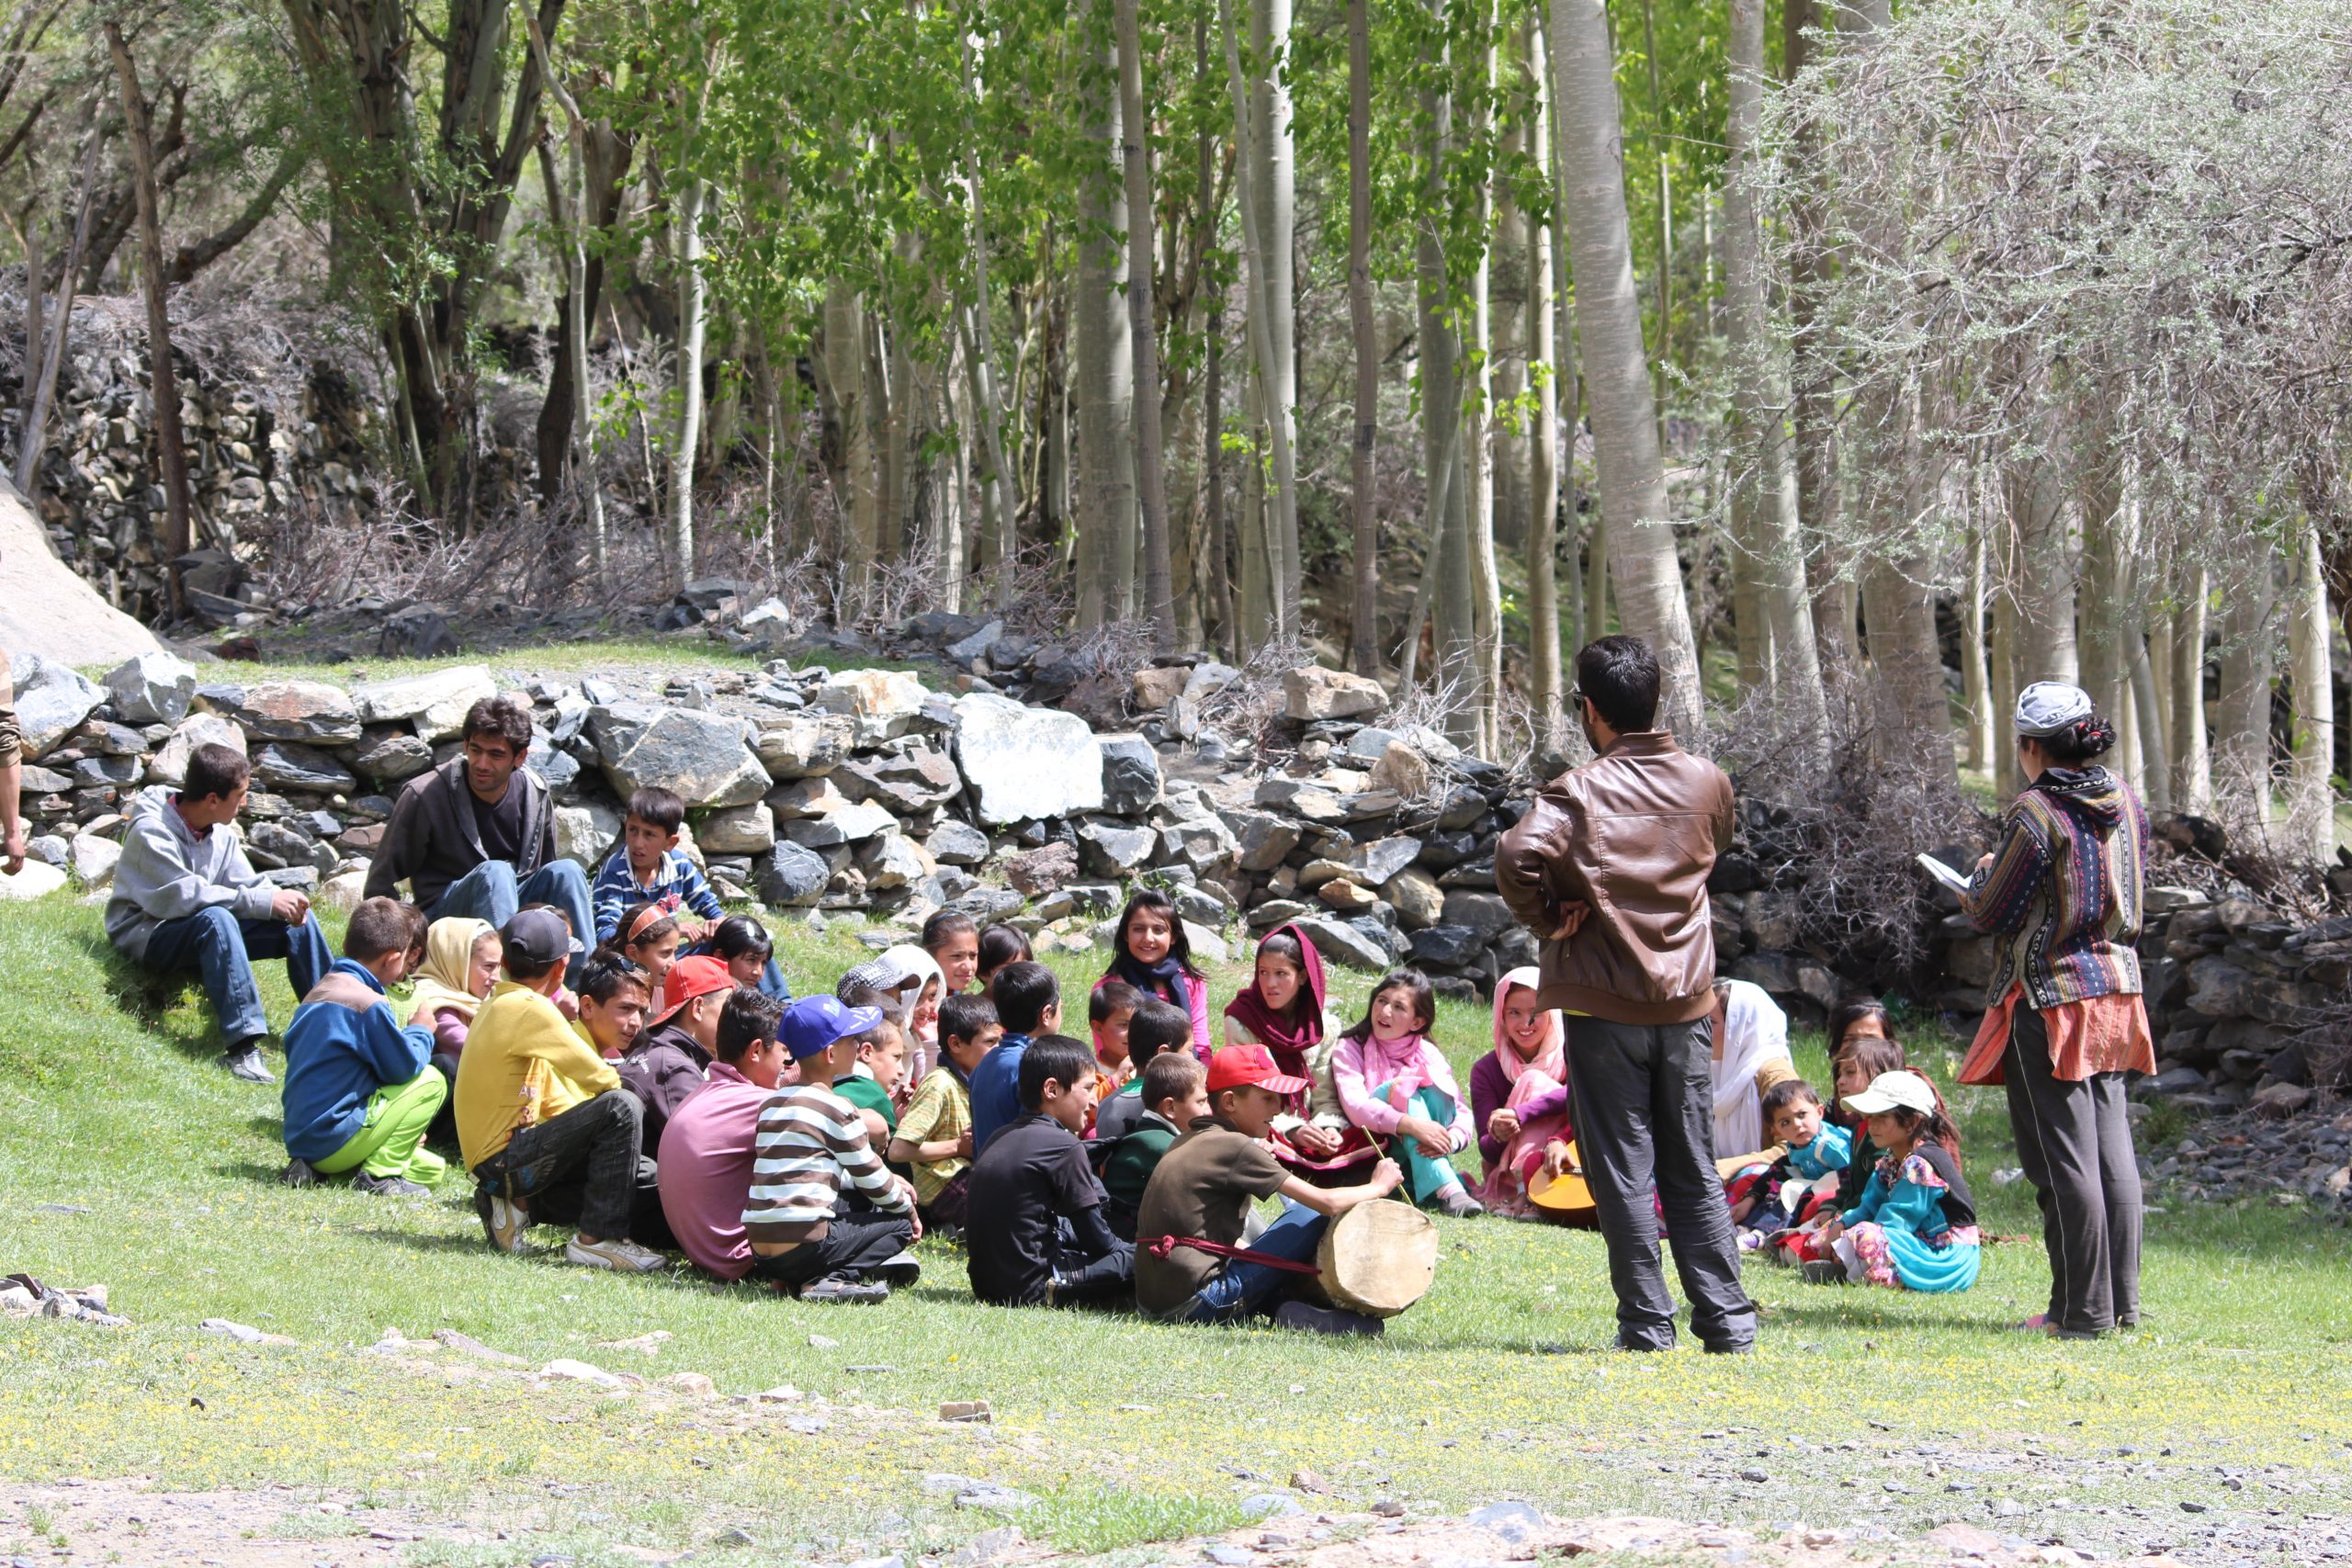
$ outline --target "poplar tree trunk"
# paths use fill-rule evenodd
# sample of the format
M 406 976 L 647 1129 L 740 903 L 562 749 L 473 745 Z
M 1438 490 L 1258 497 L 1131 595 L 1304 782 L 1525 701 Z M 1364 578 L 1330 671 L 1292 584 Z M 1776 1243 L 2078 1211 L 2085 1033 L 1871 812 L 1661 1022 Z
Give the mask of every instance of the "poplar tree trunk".
M 1558 746 L 1565 728 L 1563 664 L 1556 561 L 1560 502 L 1560 387 L 1570 375 L 1558 350 L 1552 214 L 1529 214 L 1526 344 L 1536 390 L 1536 410 L 1529 438 L 1530 506 L 1526 552 L 1530 631 L 1530 690 L 1539 752 Z M 1530 24 L 1521 44 L 1533 100 L 1533 152 L 1555 176 L 1552 183 L 1557 192 L 1555 147 L 1548 91 L 1549 69 L 1542 26 Z M 1571 554 L 1570 592 L 1576 593 L 1574 558 Z M 1571 382 L 1567 406 L 1574 408 L 1574 390 Z
M 1250 38 L 1253 59 L 1263 63 L 1263 73 L 1252 82 L 1247 155 L 1253 173 L 1250 198 L 1258 218 L 1265 338 L 1263 373 L 1267 396 L 1266 419 L 1274 434 L 1275 485 L 1268 502 L 1269 549 L 1278 624 L 1285 639 L 1302 636 L 1303 570 L 1295 468 L 1297 355 L 1295 298 L 1295 164 L 1292 97 L 1285 81 L 1293 21 L 1293 0 L 1251 0 Z
M 1601 501 L 1622 628 L 1649 642 L 1665 675 L 1659 725 L 1687 733 L 1699 724 L 1702 693 L 1693 639 L 1682 595 L 1634 280 L 1625 204 L 1620 121 L 1604 0 L 1553 0 L 1552 22 L 1570 246 L 1576 283 L 1576 317 L 1593 426 Z
M 1828 681 L 1842 681 L 1854 666 L 1852 585 L 1841 578 L 1838 555 L 1820 545 L 1834 533 L 1840 497 L 1837 459 L 1835 384 L 1825 357 L 1813 348 L 1817 335 L 1815 320 L 1829 269 L 1822 238 L 1826 216 L 1818 190 L 1818 139 L 1809 123 L 1800 123 L 1790 144 L 1791 179 L 1798 194 L 1791 209 L 1795 243 L 1788 299 L 1796 358 L 1791 409 L 1802 538 L 1813 541 L 1805 560 L 1818 664 Z M 1818 24 L 1817 0 L 1783 0 L 1783 60 L 1791 79 L 1810 61 L 1816 48 L 1812 31 Z
M 1133 503 L 1132 436 L 1132 343 L 1122 313 L 1128 215 L 1122 185 L 1111 164 L 1122 133 L 1114 75 L 1087 129 L 1090 155 L 1080 177 L 1080 236 L 1072 319 L 1073 378 L 1078 417 L 1076 536 L 1078 625 L 1092 629 L 1122 615 L 1117 582 L 1118 535 L 1128 527 Z
M 1968 535 L 1968 570 L 1964 592 L 1958 606 L 1962 649 L 1963 703 L 1966 712 L 1966 761 L 1972 771 L 1985 771 L 1993 766 L 1996 754 L 1993 708 L 1984 623 L 1987 586 L 1987 546 L 1984 517 L 1980 506 L 1973 510 Z
M 703 413 L 702 375 L 707 317 L 707 280 L 703 268 L 702 217 L 708 187 L 701 179 L 689 177 L 683 183 L 673 218 L 678 278 L 678 333 L 676 378 L 679 404 L 671 462 L 670 489 L 670 547 L 673 560 L 674 587 L 681 587 L 695 575 L 694 481 Z
M 835 532 L 841 542 L 834 554 L 842 570 L 844 589 L 853 596 L 862 596 L 871 578 L 872 561 L 870 547 L 876 505 L 875 465 L 866 387 L 865 329 L 861 298 L 843 282 L 830 285 L 824 310 L 824 377 L 838 434 L 838 479 L 848 491 L 846 513 Z
M 1496 552 L 1497 455 L 1494 439 L 1494 366 L 1498 354 L 1491 300 L 1493 262 L 1492 235 L 1496 175 L 1491 167 L 1479 189 L 1476 213 L 1482 247 L 1473 276 L 1472 304 L 1476 349 L 1477 389 L 1470 412 L 1470 439 L 1477 470 L 1465 519 L 1473 603 L 1471 670 L 1473 705 L 1466 728 L 1481 756 L 1498 755 L 1498 716 L 1500 694 L 1501 593 Z M 1485 65 L 1486 100 L 1491 102 L 1498 77 L 1497 17 L 1490 4 Z M 1482 107 L 1477 115 L 1477 141 L 1486 141 L 1490 114 Z
M 2201 814 L 2212 809 L 2212 780 L 2204 702 L 2205 648 L 2209 588 L 2205 568 L 2183 564 L 2178 590 L 2179 601 L 2172 614 L 2168 629 L 2172 731 L 2168 741 L 2174 768 L 2173 791 L 2175 808 L 2182 813 Z
M 1378 536 L 1374 464 L 1380 362 L 1370 264 L 1372 218 L 1370 131 L 1371 79 L 1369 0 L 1348 0 L 1350 84 L 1349 119 L 1349 299 L 1355 360 L 1355 383 L 1351 441 L 1353 611 L 1351 615 L 1351 668 L 1359 674 L 1376 677 L 1380 664 L 1378 628 Z
M 1255 143 L 1250 93 L 1243 76 L 1231 0 L 1219 0 L 1242 181 L 1239 203 L 1243 220 L 1245 272 L 1250 296 L 1248 322 L 1261 412 L 1273 450 L 1273 491 L 1267 498 L 1265 529 L 1273 637 L 1286 641 L 1299 634 L 1300 583 L 1297 564 L 1295 455 L 1292 443 L 1293 360 L 1289 352 L 1289 252 L 1270 255 L 1264 220 L 1269 209 L 1281 209 L 1286 224 L 1290 211 L 1289 109 L 1287 94 L 1273 86 L 1268 91 L 1269 120 L 1281 142 L 1279 160 L 1271 151 L 1261 159 Z M 1279 11 L 1281 37 L 1288 37 L 1287 0 L 1260 0 L 1252 17 L 1270 20 Z M 1275 271 L 1282 273 L 1280 291 L 1283 336 L 1276 336 Z M 1283 192 L 1278 198 L 1263 188 L 1280 176 Z
M 2271 614 L 2275 606 L 2272 547 L 2249 530 L 2239 545 L 2235 578 L 2222 596 L 2222 626 L 2213 759 L 2213 805 L 2233 832 L 2267 826 L 2269 812 L 2271 691 L 2275 660 Z
M 1729 0 L 1729 85 L 1727 137 L 1730 162 L 1723 195 L 1730 350 L 1736 364 L 1735 405 L 1741 440 L 1734 461 L 1745 467 L 1751 556 L 1747 558 L 1770 649 L 1771 682 L 1797 732 L 1814 739 L 1815 763 L 1827 761 L 1826 712 L 1800 533 L 1795 474 L 1792 468 L 1783 412 L 1788 397 L 1770 333 L 1760 220 L 1753 198 L 1763 99 L 1765 0 Z
M 1176 632 L 1171 553 L 1165 497 L 1165 466 L 1159 368 L 1154 308 L 1153 207 L 1148 141 L 1149 122 L 1144 102 L 1138 0 L 1113 0 L 1119 59 L 1125 205 L 1128 214 L 1127 309 L 1133 366 L 1141 389 L 1135 397 L 1136 481 L 1142 533 L 1142 614 L 1147 619 L 1154 649 L 1172 651 Z
M 2009 505 L 2018 536 L 2020 555 L 2019 606 L 2024 641 L 2019 649 L 2021 681 L 2077 682 L 2080 671 L 2075 621 L 2075 570 L 2070 547 L 2064 494 L 2045 457 L 2032 457 L 2012 469 L 2009 479 Z
M 147 107 L 132 57 L 119 23 L 109 17 L 103 25 L 122 98 L 140 239 L 141 271 L 146 308 L 154 438 L 166 509 L 167 601 L 173 616 L 183 611 L 181 571 L 175 562 L 191 548 L 191 517 L 187 471 L 173 355 L 155 183 L 155 163 Z M 28 274 L 28 288 L 38 290 L 41 280 Z
M 2330 650 L 2333 631 L 2319 530 L 2306 522 L 2297 538 L 2290 636 L 2293 714 L 2290 793 L 2289 841 L 2294 852 L 2322 864 L 2334 864 L 2335 801 L 2332 784 L 2335 724 Z

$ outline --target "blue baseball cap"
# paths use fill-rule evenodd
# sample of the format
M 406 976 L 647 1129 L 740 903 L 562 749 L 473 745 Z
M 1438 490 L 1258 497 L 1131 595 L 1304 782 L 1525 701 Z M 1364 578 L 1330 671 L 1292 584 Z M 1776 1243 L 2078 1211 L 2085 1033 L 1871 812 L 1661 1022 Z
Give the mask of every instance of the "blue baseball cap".
M 795 1061 L 813 1056 L 842 1038 L 861 1034 L 884 1021 L 884 1012 L 877 1007 L 849 1007 L 831 995 L 818 995 L 793 1001 L 784 1012 L 776 1034 Z

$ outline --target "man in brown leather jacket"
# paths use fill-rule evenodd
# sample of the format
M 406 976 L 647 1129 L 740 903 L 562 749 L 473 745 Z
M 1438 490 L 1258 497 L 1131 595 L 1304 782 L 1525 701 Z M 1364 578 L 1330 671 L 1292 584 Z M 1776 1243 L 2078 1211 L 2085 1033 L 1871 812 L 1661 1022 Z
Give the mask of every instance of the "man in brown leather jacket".
M 1505 901 L 1543 942 L 1539 1005 L 1564 1009 L 1577 1145 L 1609 1252 L 1623 1348 L 1668 1349 L 1675 1342 L 1674 1304 L 1663 1280 L 1652 1196 L 1661 1199 L 1694 1331 L 1709 1351 L 1739 1352 L 1752 1347 L 1756 1314 L 1739 1280 L 1739 1253 L 1711 1151 L 1713 945 L 1706 879 L 1733 830 L 1733 789 L 1720 769 L 1679 749 L 1670 733 L 1653 729 L 1660 688 L 1657 660 L 1640 639 L 1612 635 L 1579 652 L 1572 703 L 1597 757 L 1550 783 L 1497 850 L 1497 884 Z

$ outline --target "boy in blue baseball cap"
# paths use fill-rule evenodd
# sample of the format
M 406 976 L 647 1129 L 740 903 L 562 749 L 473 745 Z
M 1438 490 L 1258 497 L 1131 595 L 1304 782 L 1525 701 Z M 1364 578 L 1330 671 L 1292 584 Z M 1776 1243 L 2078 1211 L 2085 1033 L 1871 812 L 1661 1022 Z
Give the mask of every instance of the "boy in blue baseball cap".
M 913 1284 L 921 1269 L 908 1248 L 921 1234 L 912 1188 L 885 1167 L 856 1109 L 831 1087 L 854 1070 L 861 1035 L 882 1021 L 880 1009 L 847 1007 L 833 996 L 819 995 L 795 1001 L 784 1013 L 776 1035 L 798 1067 L 798 1083 L 778 1089 L 761 1108 L 756 1124 L 753 1169 L 742 1220 L 752 1255 L 751 1275 L 811 1302 L 873 1303 L 887 1299 L 892 1287 Z

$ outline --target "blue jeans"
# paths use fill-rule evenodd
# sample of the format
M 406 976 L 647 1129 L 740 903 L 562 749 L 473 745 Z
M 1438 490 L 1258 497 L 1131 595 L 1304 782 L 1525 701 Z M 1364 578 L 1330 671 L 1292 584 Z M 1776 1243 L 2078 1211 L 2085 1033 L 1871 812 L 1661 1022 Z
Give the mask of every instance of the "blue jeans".
M 1187 1322 L 1228 1324 L 1269 1309 L 1283 1287 L 1304 1278 L 1285 1270 L 1237 1259 L 1227 1260 L 1223 1273 L 1202 1287 L 1180 1319 Z M 1300 1262 L 1312 1262 L 1330 1219 L 1293 1201 L 1285 1201 L 1285 1212 L 1249 1246 L 1250 1249 Z
M 226 907 L 213 906 L 188 916 L 161 922 L 150 935 L 142 964 L 151 970 L 170 974 L 194 964 L 199 971 L 224 1038 L 232 1046 L 267 1033 L 269 1026 L 251 966 L 255 960 L 285 959 L 289 984 L 298 1000 L 311 990 L 334 962 L 334 956 L 314 915 L 293 926 L 276 919 L 243 920 Z
M 593 942 L 594 928 L 590 886 L 585 872 L 575 863 L 560 859 L 519 880 L 511 862 L 483 861 L 447 888 L 427 913 L 431 919 L 475 918 L 502 930 L 523 905 L 545 903 L 560 907 L 570 919 L 576 949 L 567 973 L 575 978 L 582 955 Z

